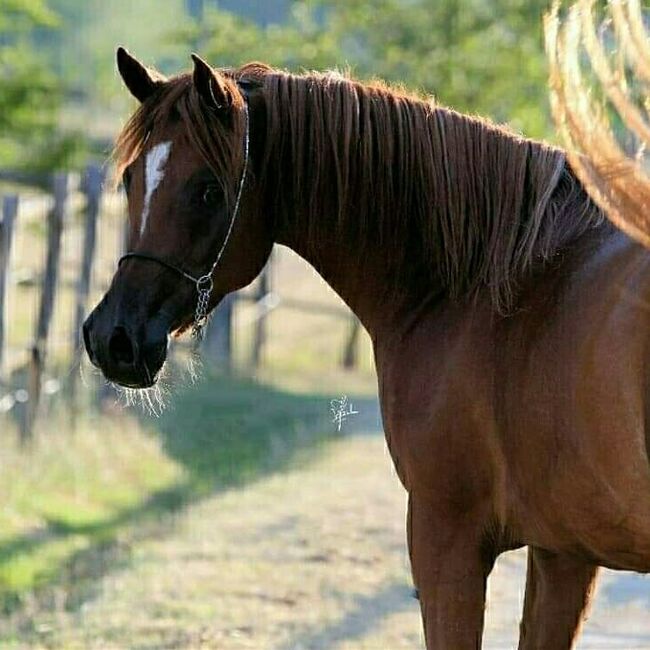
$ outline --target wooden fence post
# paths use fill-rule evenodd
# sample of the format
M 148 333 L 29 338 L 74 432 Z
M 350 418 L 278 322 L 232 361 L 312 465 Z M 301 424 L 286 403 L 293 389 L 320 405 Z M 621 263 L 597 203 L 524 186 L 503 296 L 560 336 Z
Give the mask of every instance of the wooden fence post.
M 216 309 L 212 318 L 208 325 L 203 346 L 203 350 L 206 357 L 214 362 L 227 371 L 232 370 L 233 326 L 233 319 L 234 305 L 237 299 L 236 294 L 232 293 L 227 295 Z
M 86 197 L 85 218 L 81 265 L 75 293 L 75 309 L 72 334 L 72 365 L 69 381 L 70 401 L 71 411 L 74 417 L 76 411 L 76 398 L 77 376 L 83 353 L 81 335 L 81 330 L 85 314 L 90 287 L 92 268 L 96 247 L 97 227 L 104 177 L 104 169 L 98 165 L 89 165 L 86 169 L 82 183 L 82 191 Z
M 266 320 L 269 310 L 265 300 L 271 291 L 273 256 L 272 252 L 268 261 L 261 274 L 260 279 L 255 297 L 257 308 L 257 313 L 252 351 L 252 366 L 257 369 L 261 364 L 263 352 L 267 337 Z
M 342 361 L 343 369 L 350 370 L 356 367 L 358 362 L 358 342 L 360 331 L 360 323 L 358 319 L 353 316 L 346 344 Z
M 5 354 L 7 330 L 6 326 L 7 320 L 7 294 L 10 268 L 9 268 L 15 220 L 18 208 L 18 196 L 5 196 L 2 205 L 2 218 L 0 222 L 0 387 L 5 379 Z
M 32 438 L 34 424 L 40 400 L 42 375 L 44 368 L 48 336 L 52 317 L 58 277 L 62 231 L 67 209 L 68 191 L 68 173 L 62 172 L 54 174 L 53 181 L 54 205 L 47 217 L 47 258 L 35 337 L 31 351 L 28 384 L 29 400 L 27 404 L 27 416 L 21 429 L 21 443 L 28 443 Z

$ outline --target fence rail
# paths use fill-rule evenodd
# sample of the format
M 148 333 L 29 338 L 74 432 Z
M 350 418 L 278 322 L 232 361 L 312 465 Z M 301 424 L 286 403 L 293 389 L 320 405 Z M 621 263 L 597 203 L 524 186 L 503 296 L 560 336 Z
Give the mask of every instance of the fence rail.
M 6 328 L 5 323 L 7 316 L 7 293 L 9 270 L 9 265 L 11 253 L 15 220 L 18 208 L 18 197 L 14 195 L 4 197 L 2 204 L 2 212 L 0 224 L 0 386 L 4 379 L 4 368 L 6 337 Z

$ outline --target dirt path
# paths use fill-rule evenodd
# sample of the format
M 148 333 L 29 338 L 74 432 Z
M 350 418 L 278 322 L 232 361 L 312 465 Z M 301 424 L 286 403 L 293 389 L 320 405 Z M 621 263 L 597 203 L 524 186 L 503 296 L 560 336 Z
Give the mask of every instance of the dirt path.
M 79 611 L 54 614 L 38 622 L 39 642 L 15 647 L 98 648 L 184 648 L 308 650 L 396 649 L 422 647 L 417 601 L 413 597 L 404 540 L 405 496 L 393 472 L 381 436 L 350 436 L 328 446 L 324 454 L 314 463 L 211 498 L 187 510 L 176 521 L 171 534 L 162 539 L 145 541 L 135 546 L 129 567 L 106 575 L 95 599 L 85 603 Z M 595 610 L 587 626 L 580 649 L 650 648 L 650 581 L 625 574 L 607 574 L 602 582 Z M 485 648 L 516 648 L 517 623 L 523 599 L 524 555 L 520 552 L 502 557 L 490 585 Z

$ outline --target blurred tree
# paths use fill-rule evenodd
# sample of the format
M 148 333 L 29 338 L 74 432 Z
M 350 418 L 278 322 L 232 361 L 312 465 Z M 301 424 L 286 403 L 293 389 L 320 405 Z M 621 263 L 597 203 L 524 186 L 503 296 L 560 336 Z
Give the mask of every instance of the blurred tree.
M 56 19 L 47 9 L 42 0 L 0 0 L 0 106 L 0 166 L 8 167 L 25 161 L 25 148 L 30 149 L 44 136 L 48 136 L 53 128 L 53 118 L 57 104 L 53 96 L 54 80 L 38 66 L 29 46 L 27 37 L 36 25 L 53 25 Z
M 115 67 L 115 48 L 122 44 L 148 64 L 156 64 L 164 73 L 177 70 L 181 57 L 185 66 L 189 64 L 188 47 L 181 48 L 169 43 L 167 37 L 170 31 L 189 20 L 185 8 L 187 0 L 137 0 L 112 0 L 108 2 L 103 0 L 48 0 L 50 6 L 60 17 L 60 28 L 40 35 L 38 46 L 52 62 L 53 68 L 68 88 L 73 103 L 92 106 L 93 111 L 104 110 L 110 104 L 119 110 L 127 106 L 120 79 Z M 201 6 L 194 1 L 193 6 Z
M 206 57 L 217 65 L 235 65 L 255 59 L 293 70 L 317 68 L 350 67 L 354 75 L 362 79 L 377 77 L 434 95 L 442 102 L 459 110 L 487 115 L 531 136 L 552 136 L 553 130 L 547 106 L 546 72 L 542 35 L 542 15 L 548 5 L 547 0 L 297 0 L 291 3 L 288 21 L 262 26 L 222 9 L 206 7 L 204 19 L 183 34 L 185 42 L 197 43 Z
M 78 167 L 89 154 L 104 158 L 126 112 L 132 110 L 133 104 L 123 89 L 115 68 L 115 48 L 118 43 L 128 46 L 144 60 L 170 72 L 190 63 L 186 46 L 173 46 L 166 37 L 171 30 L 187 20 L 184 8 L 185 0 L 166 0 L 162 12 L 160 0 L 82 0 L 0 0 L 0 168 L 21 168 L 36 171 L 58 167 Z
M 34 46 L 34 34 L 39 30 L 54 30 L 59 26 L 58 16 L 51 11 L 44 0 L 0 0 L 0 168 L 28 168 L 33 171 L 43 171 L 72 165 L 82 146 L 80 137 L 74 133 L 64 133 L 59 130 L 59 112 L 63 97 L 63 89 L 53 72 L 42 63 L 43 58 Z

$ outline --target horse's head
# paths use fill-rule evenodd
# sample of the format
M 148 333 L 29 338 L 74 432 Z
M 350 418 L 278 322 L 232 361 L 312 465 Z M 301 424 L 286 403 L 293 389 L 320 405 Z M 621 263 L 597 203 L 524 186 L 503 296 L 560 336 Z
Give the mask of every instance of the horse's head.
M 201 295 L 208 300 L 207 310 L 212 309 L 225 294 L 248 284 L 262 269 L 272 246 L 271 226 L 260 209 L 261 199 L 256 191 L 249 157 L 250 127 L 246 94 L 233 76 L 216 71 L 195 55 L 193 73 L 167 79 L 147 69 L 120 47 L 117 54 L 119 71 L 129 91 L 142 103 L 117 140 L 116 162 L 127 192 L 129 220 L 128 253 L 121 261 L 108 291 L 84 324 L 84 341 L 91 361 L 111 380 L 125 386 L 143 388 L 152 385 L 165 360 L 169 335 L 194 324 L 199 290 L 214 287 Z

